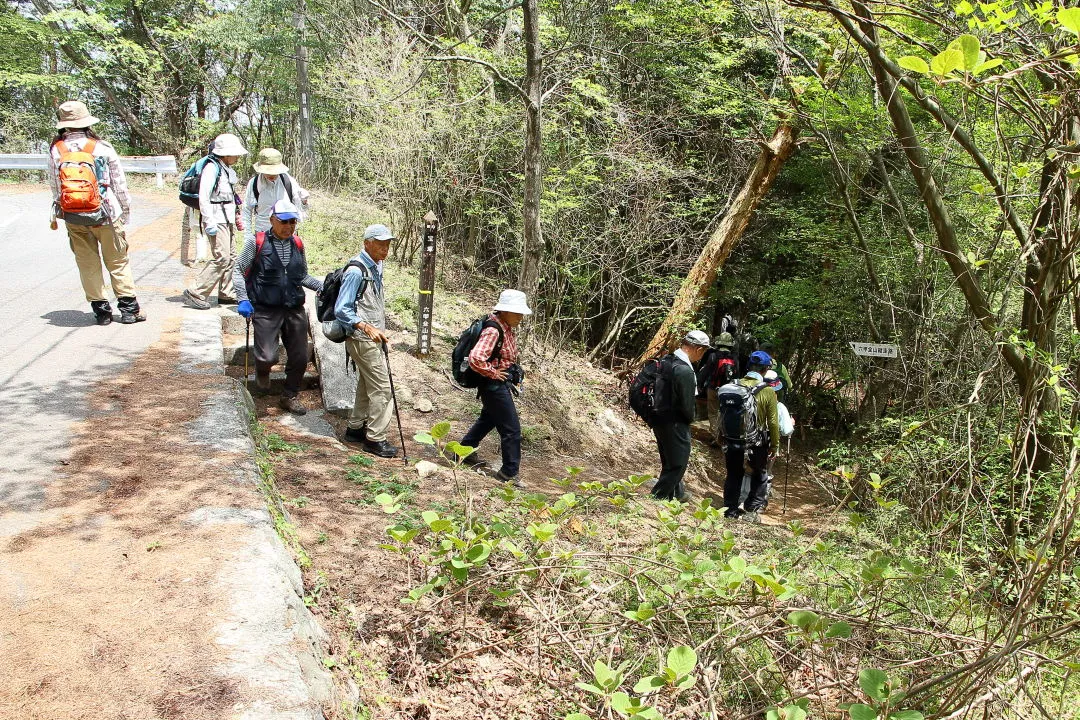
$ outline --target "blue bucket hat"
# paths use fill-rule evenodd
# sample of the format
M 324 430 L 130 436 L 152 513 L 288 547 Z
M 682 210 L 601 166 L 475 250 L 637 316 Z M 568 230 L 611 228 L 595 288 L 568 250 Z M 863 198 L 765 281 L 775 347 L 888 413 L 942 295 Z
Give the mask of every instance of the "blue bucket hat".
M 772 358 L 767 352 L 759 350 L 752 353 L 749 358 L 750 364 L 759 365 L 764 367 L 768 367 L 772 365 Z

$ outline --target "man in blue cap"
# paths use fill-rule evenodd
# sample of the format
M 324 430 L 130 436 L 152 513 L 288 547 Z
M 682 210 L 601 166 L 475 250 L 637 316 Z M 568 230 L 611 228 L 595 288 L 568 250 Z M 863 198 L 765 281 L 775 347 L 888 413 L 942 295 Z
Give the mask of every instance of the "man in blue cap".
M 251 320 L 254 332 L 254 349 L 257 389 L 263 392 L 269 391 L 271 367 L 278 361 L 278 342 L 279 336 L 286 352 L 285 380 L 279 404 L 283 409 L 298 415 L 306 414 L 306 409 L 297 397 L 309 358 L 308 322 L 305 310 L 305 287 L 317 292 L 322 289 L 322 282 L 308 273 L 303 241 L 294 233 L 299 217 L 297 208 L 285 198 L 274 204 L 270 220 L 270 231 L 257 233 L 254 242 L 246 243 L 235 263 L 232 280 L 237 293 L 239 314 Z
M 344 437 L 346 441 L 360 443 L 366 452 L 385 458 L 395 457 L 399 449 L 387 442 L 387 429 L 393 416 L 394 408 L 388 369 L 384 361 L 383 346 L 389 339 L 386 333 L 383 264 L 395 237 L 389 228 L 381 224 L 367 226 L 364 232 L 364 249 L 352 259 L 343 277 L 335 309 L 335 317 L 347 330 L 346 351 L 355 364 L 358 376 L 353 406 Z
M 721 430 L 726 446 L 726 466 L 727 474 L 724 490 L 725 517 L 753 522 L 759 522 L 758 514 L 767 504 L 767 470 L 770 454 L 775 456 L 779 451 L 780 437 L 776 392 L 764 381 L 764 374 L 773 363 L 768 353 L 759 350 L 750 354 L 746 376 L 737 382 L 722 387 L 717 394 L 721 417 Z M 739 507 L 745 464 L 750 470 L 750 490 L 742 509 Z

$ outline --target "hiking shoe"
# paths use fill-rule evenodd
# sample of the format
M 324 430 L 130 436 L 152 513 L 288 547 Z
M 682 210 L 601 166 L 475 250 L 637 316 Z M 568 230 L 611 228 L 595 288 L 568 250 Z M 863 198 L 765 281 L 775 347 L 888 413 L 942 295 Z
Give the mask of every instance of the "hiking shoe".
M 734 509 L 725 511 L 724 516 L 725 519 L 734 520 L 738 520 L 744 513 L 744 511 L 740 509 Z
M 362 427 L 360 428 L 347 428 L 344 434 L 343 438 L 346 442 L 367 443 L 366 427 Z
M 398 448 L 390 444 L 386 441 L 374 441 L 366 439 L 363 442 L 363 447 L 365 451 L 378 457 L 387 458 L 392 458 L 397 456 Z
M 234 305 L 238 303 L 235 297 L 224 295 L 218 295 L 217 300 L 219 305 Z
M 279 407 L 295 415 L 304 415 L 307 413 L 307 409 L 297 397 L 286 397 L 282 396 L 279 401 Z
M 95 321 L 97 325 L 101 326 L 110 325 L 113 321 L 113 317 L 111 313 L 95 313 Z
M 134 324 L 138 322 L 142 322 L 147 320 L 146 314 L 123 311 L 121 314 L 120 322 L 123 324 Z
M 198 298 L 189 290 L 184 290 L 182 295 L 186 305 L 191 308 L 203 310 L 209 309 L 211 306 L 208 301 Z
M 482 467 L 487 465 L 487 462 L 480 458 L 478 451 L 475 451 L 461 460 L 462 464 L 472 467 Z
M 525 488 L 525 485 L 518 476 L 511 476 L 504 474 L 501 469 L 495 473 L 493 477 L 498 481 L 502 483 L 508 483 L 517 489 L 521 489 Z
M 742 522 L 745 522 L 753 524 L 761 524 L 761 519 L 759 514 L 757 511 L 749 510 L 741 514 L 738 519 Z

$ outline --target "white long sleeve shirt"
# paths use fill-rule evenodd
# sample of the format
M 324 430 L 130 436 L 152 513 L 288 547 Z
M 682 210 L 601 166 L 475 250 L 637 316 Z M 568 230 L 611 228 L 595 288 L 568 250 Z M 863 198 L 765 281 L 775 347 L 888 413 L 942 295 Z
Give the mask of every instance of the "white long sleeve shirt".
M 100 181 L 104 187 L 103 198 L 111 221 L 116 222 L 122 214 L 130 208 L 130 197 L 124 172 L 120 164 L 119 157 L 112 145 L 105 140 L 97 140 L 93 152 L 93 156 L 106 158 L 105 175 Z M 54 203 L 59 201 L 60 193 L 58 169 L 61 155 L 60 151 L 54 144 L 50 149 L 47 175 Z M 71 130 L 66 133 L 64 140 L 71 151 L 82 150 L 90 138 L 82 130 Z
M 304 208 L 311 193 L 299 185 L 295 177 L 288 175 L 293 191 L 291 199 L 287 192 L 281 175 L 277 176 L 274 181 L 268 182 L 263 174 L 256 174 L 248 183 L 244 198 L 245 240 L 252 243 L 257 232 L 270 230 L 270 216 L 274 204 L 280 199 L 290 199 L 300 212 L 300 223 L 307 218 Z M 254 190 L 256 182 L 258 184 L 259 194 L 256 202 Z
M 212 160 L 205 163 L 200 177 L 199 194 L 199 207 L 204 230 L 209 227 L 224 224 L 234 224 L 236 212 L 234 188 L 238 178 L 234 170 L 222 162 L 220 164 Z

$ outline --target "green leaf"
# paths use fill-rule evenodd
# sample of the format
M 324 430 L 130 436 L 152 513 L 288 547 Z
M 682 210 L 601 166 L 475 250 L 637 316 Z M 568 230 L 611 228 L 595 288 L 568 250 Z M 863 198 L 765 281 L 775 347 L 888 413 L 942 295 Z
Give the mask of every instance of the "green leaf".
M 440 440 L 446 437 L 449 433 L 451 429 L 451 424 L 446 421 L 438 423 L 431 428 L 430 433 L 431 437 L 437 440 Z
M 612 708 L 622 715 L 626 715 L 626 710 L 632 705 L 629 695 L 623 692 L 617 692 L 612 694 L 610 702 Z
M 463 445 L 455 441 L 452 441 L 446 444 L 446 448 L 453 453 L 459 458 L 464 458 L 475 452 L 476 448 L 471 446 Z
M 968 34 L 964 34 L 955 39 L 949 44 L 948 49 L 960 51 L 963 57 L 963 69 L 970 71 L 974 70 L 978 66 L 981 61 L 980 54 L 980 41 L 976 36 Z
M 553 537 L 558 528 L 557 524 L 551 523 L 531 523 L 526 527 L 526 532 L 540 543 L 546 542 Z
M 821 621 L 820 615 L 811 611 L 801 610 L 790 612 L 786 619 L 790 624 L 808 632 L 813 630 Z
M 980 63 L 972 71 L 974 75 L 978 75 L 984 72 L 995 68 L 1003 64 L 1003 60 L 1000 58 L 993 58 Z
M 878 716 L 875 709 L 865 704 L 855 703 L 850 706 L 848 711 L 851 718 L 851 720 L 877 720 Z
M 1064 28 L 1080 36 L 1080 8 L 1077 7 L 1061 8 L 1057 14 L 1057 20 Z
M 962 51 L 955 49 L 947 49 L 934 57 L 931 61 L 930 68 L 933 73 L 940 76 L 945 76 L 963 67 L 964 65 L 964 55 Z
M 428 445 L 434 445 L 435 443 L 434 439 L 431 434 L 422 432 L 414 434 L 414 440 L 418 443 Z
M 586 714 L 575 712 L 576 713 L 571 713 L 565 716 L 564 720 L 591 720 Z
M 861 671 L 859 675 L 859 681 L 860 687 L 867 696 L 882 703 L 888 699 L 890 692 L 890 682 L 886 673 L 877 669 L 869 668 Z
M 642 678 L 634 685 L 633 692 L 644 695 L 655 691 L 665 686 L 667 683 L 664 677 L 655 675 Z
M 697 658 L 695 651 L 688 646 L 677 646 L 669 651 L 667 658 L 667 667 L 676 673 L 676 676 L 680 678 L 690 674 L 696 666 Z
M 926 61 L 919 57 L 915 56 L 905 56 L 898 59 L 897 63 L 901 68 L 924 75 L 929 74 L 930 68 Z
M 584 691 L 598 695 L 603 696 L 607 694 L 600 688 L 594 685 L 587 683 L 582 682 L 578 682 L 574 685 Z
M 961 17 L 972 14 L 975 10 L 974 6 L 967 0 L 962 0 L 953 8 L 956 14 Z
M 430 510 L 426 510 L 421 513 L 421 516 L 424 522 L 429 526 L 434 522 L 440 519 L 439 515 L 436 511 Z
M 890 720 L 924 720 L 924 716 L 921 712 L 913 710 L 902 710 L 894 712 L 889 715 Z
M 825 637 L 830 638 L 850 638 L 852 634 L 852 627 L 846 622 L 841 621 L 831 625 L 826 632 Z

